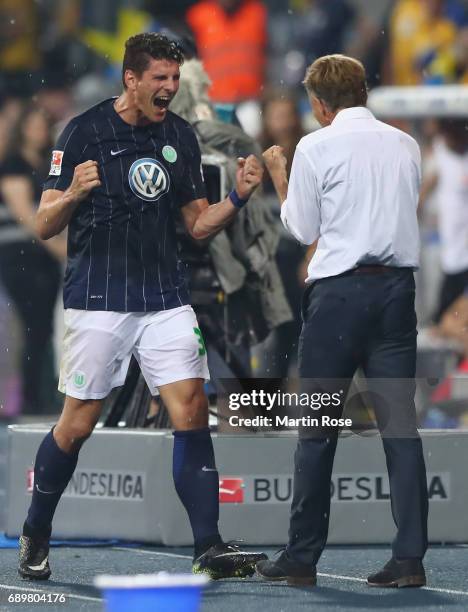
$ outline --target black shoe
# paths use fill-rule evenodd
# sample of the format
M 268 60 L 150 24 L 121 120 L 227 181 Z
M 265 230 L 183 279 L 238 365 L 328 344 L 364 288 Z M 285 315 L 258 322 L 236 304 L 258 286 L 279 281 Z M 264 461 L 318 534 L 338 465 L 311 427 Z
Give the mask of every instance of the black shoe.
M 49 537 L 33 537 L 21 535 L 19 539 L 19 562 L 18 573 L 24 578 L 36 580 L 46 580 L 50 577 L 51 573 L 48 560 L 49 550 Z
M 287 581 L 288 584 L 297 586 L 302 585 L 315 586 L 317 581 L 316 578 L 316 568 L 313 566 L 309 566 L 296 562 L 289 557 L 285 549 L 276 561 L 265 560 L 261 561 L 256 564 L 256 572 L 262 579 L 270 581 Z
M 252 576 L 255 571 L 255 563 L 268 558 L 264 553 L 250 552 L 242 551 L 236 544 L 225 543 L 221 542 L 212 546 L 204 553 L 194 559 L 192 570 L 194 574 L 207 574 L 214 580 L 236 577 L 241 578 Z
M 387 588 L 394 587 L 421 587 L 426 585 L 426 578 L 424 568 L 421 559 L 416 558 L 402 559 L 392 558 L 383 568 L 383 569 L 367 578 L 367 584 L 371 586 Z

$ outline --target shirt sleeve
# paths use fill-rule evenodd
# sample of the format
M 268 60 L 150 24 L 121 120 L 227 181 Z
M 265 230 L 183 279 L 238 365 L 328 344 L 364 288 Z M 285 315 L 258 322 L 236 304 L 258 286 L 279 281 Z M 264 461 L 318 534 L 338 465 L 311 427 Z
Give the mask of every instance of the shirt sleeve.
M 201 154 L 199 145 L 195 134 L 191 128 L 187 130 L 184 160 L 185 166 L 183 170 L 183 179 L 177 190 L 177 201 L 181 207 L 196 199 L 201 199 L 206 197 L 206 192 L 203 175 L 201 161 Z
M 417 173 L 418 189 L 422 188 L 421 187 L 422 181 L 422 161 L 421 152 L 418 144 L 417 146 L 416 165 L 417 169 Z
M 416 188 L 419 191 L 421 187 L 422 179 L 422 160 L 420 148 L 418 143 L 412 137 L 408 139 L 410 147 L 410 154 L 414 169 L 415 176 Z M 436 171 L 433 165 L 432 172 L 433 173 Z
M 317 185 L 316 176 L 312 164 L 300 150 L 296 149 L 292 165 L 286 201 L 281 206 L 281 219 L 286 229 L 300 242 L 307 245 L 311 244 L 318 238 L 321 224 L 320 201 Z
M 51 159 L 51 164 L 48 177 L 44 183 L 43 190 L 54 189 L 65 191 L 70 185 L 72 181 L 75 167 L 82 161 L 82 155 L 87 145 L 78 123 L 72 120 L 65 128 L 60 135 L 52 152 Z

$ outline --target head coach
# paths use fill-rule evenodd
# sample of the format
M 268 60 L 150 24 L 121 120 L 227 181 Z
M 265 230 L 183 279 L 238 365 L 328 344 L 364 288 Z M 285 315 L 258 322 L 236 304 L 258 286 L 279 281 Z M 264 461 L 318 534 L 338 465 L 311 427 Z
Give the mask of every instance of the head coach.
M 391 508 L 397 531 L 392 547 L 392 557 L 382 570 L 368 578 L 368 585 L 386 587 L 424 585 L 426 580 L 422 560 L 427 547 L 427 485 L 422 445 L 416 426 L 415 404 L 416 320 L 414 305 L 415 286 L 413 272 L 418 266 L 419 239 L 416 213 L 420 182 L 420 150 L 414 139 L 404 132 L 378 121 L 366 107 L 367 91 L 364 67 L 355 59 L 340 54 L 318 58 L 308 69 L 304 83 L 317 119 L 323 128 L 302 138 L 296 149 L 288 185 L 285 159 L 280 147 L 274 145 L 263 154 L 281 203 L 281 218 L 288 231 L 300 242 L 309 245 L 318 243 L 309 265 L 303 304 L 303 325 L 299 345 L 299 372 L 302 384 L 322 388 L 346 391 L 357 368 L 363 369 L 373 396 L 377 423 L 382 436 L 390 482 Z M 293 584 L 315 584 L 317 563 L 327 540 L 330 505 L 330 482 L 338 434 L 336 429 L 325 428 L 322 422 L 322 429 L 309 436 L 300 436 L 295 456 L 294 486 L 288 546 L 276 562 L 264 561 L 257 563 L 257 571 L 265 580 L 285 580 Z

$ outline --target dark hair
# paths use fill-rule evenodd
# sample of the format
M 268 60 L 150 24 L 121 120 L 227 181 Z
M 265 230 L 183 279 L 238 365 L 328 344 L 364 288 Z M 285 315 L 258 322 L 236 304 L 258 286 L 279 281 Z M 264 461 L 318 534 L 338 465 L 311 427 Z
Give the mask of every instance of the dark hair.
M 454 117 L 452 118 L 448 117 L 443 119 L 440 119 L 438 123 L 440 132 L 445 139 L 448 147 L 459 154 L 465 153 L 468 148 L 468 123 L 466 119 L 461 117 Z
M 44 145 L 44 151 L 48 155 L 53 146 L 53 138 L 52 134 L 53 130 L 53 123 L 50 114 L 43 108 L 37 105 L 37 103 L 31 102 L 24 105 L 10 133 L 10 143 L 9 147 L 11 152 L 18 153 L 22 148 L 24 141 L 23 129 L 25 124 L 31 115 L 39 114 L 45 119 L 49 134 L 49 142 Z
M 139 76 L 146 70 L 151 59 L 157 59 L 174 61 L 181 65 L 185 59 L 180 45 L 159 33 L 150 32 L 148 33 L 141 33 L 131 37 L 125 42 L 125 51 L 122 68 L 122 81 L 125 89 L 125 70 L 131 70 Z
M 266 123 L 266 119 L 268 112 L 268 107 L 272 104 L 279 102 L 288 104 L 294 117 L 295 123 L 290 133 L 290 139 L 292 150 L 286 153 L 292 153 L 298 142 L 305 134 L 303 130 L 298 98 L 293 90 L 281 88 L 275 88 L 266 91 L 261 101 L 262 121 L 262 131 L 260 136 L 260 140 L 263 148 L 268 148 L 275 143 L 268 126 Z M 292 161 L 292 156 L 287 155 L 289 166 Z
M 325 102 L 331 111 L 335 111 L 339 109 L 357 106 L 365 106 L 367 101 L 367 90 L 365 70 L 363 65 L 359 60 L 339 54 L 334 54 L 321 57 L 314 61 L 308 68 L 303 82 L 309 95 L 313 95 Z

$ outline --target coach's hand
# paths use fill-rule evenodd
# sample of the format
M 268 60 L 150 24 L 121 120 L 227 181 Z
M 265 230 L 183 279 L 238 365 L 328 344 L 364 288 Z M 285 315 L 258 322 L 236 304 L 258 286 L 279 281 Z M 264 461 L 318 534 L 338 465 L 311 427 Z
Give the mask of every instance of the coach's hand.
M 249 155 L 246 159 L 242 158 L 237 158 L 238 168 L 236 174 L 236 190 L 239 196 L 244 199 L 248 199 L 253 192 L 262 181 L 263 171 L 262 166 L 258 159 L 253 155 Z
M 287 161 L 283 151 L 283 147 L 276 145 L 270 146 L 270 148 L 263 152 L 262 156 L 266 167 L 267 167 L 268 171 L 272 177 L 275 176 L 279 178 L 287 178 Z
M 72 193 L 75 200 L 80 201 L 87 197 L 91 190 L 101 185 L 99 177 L 97 161 L 89 160 L 76 166 L 74 171 L 74 175 L 68 191 Z

